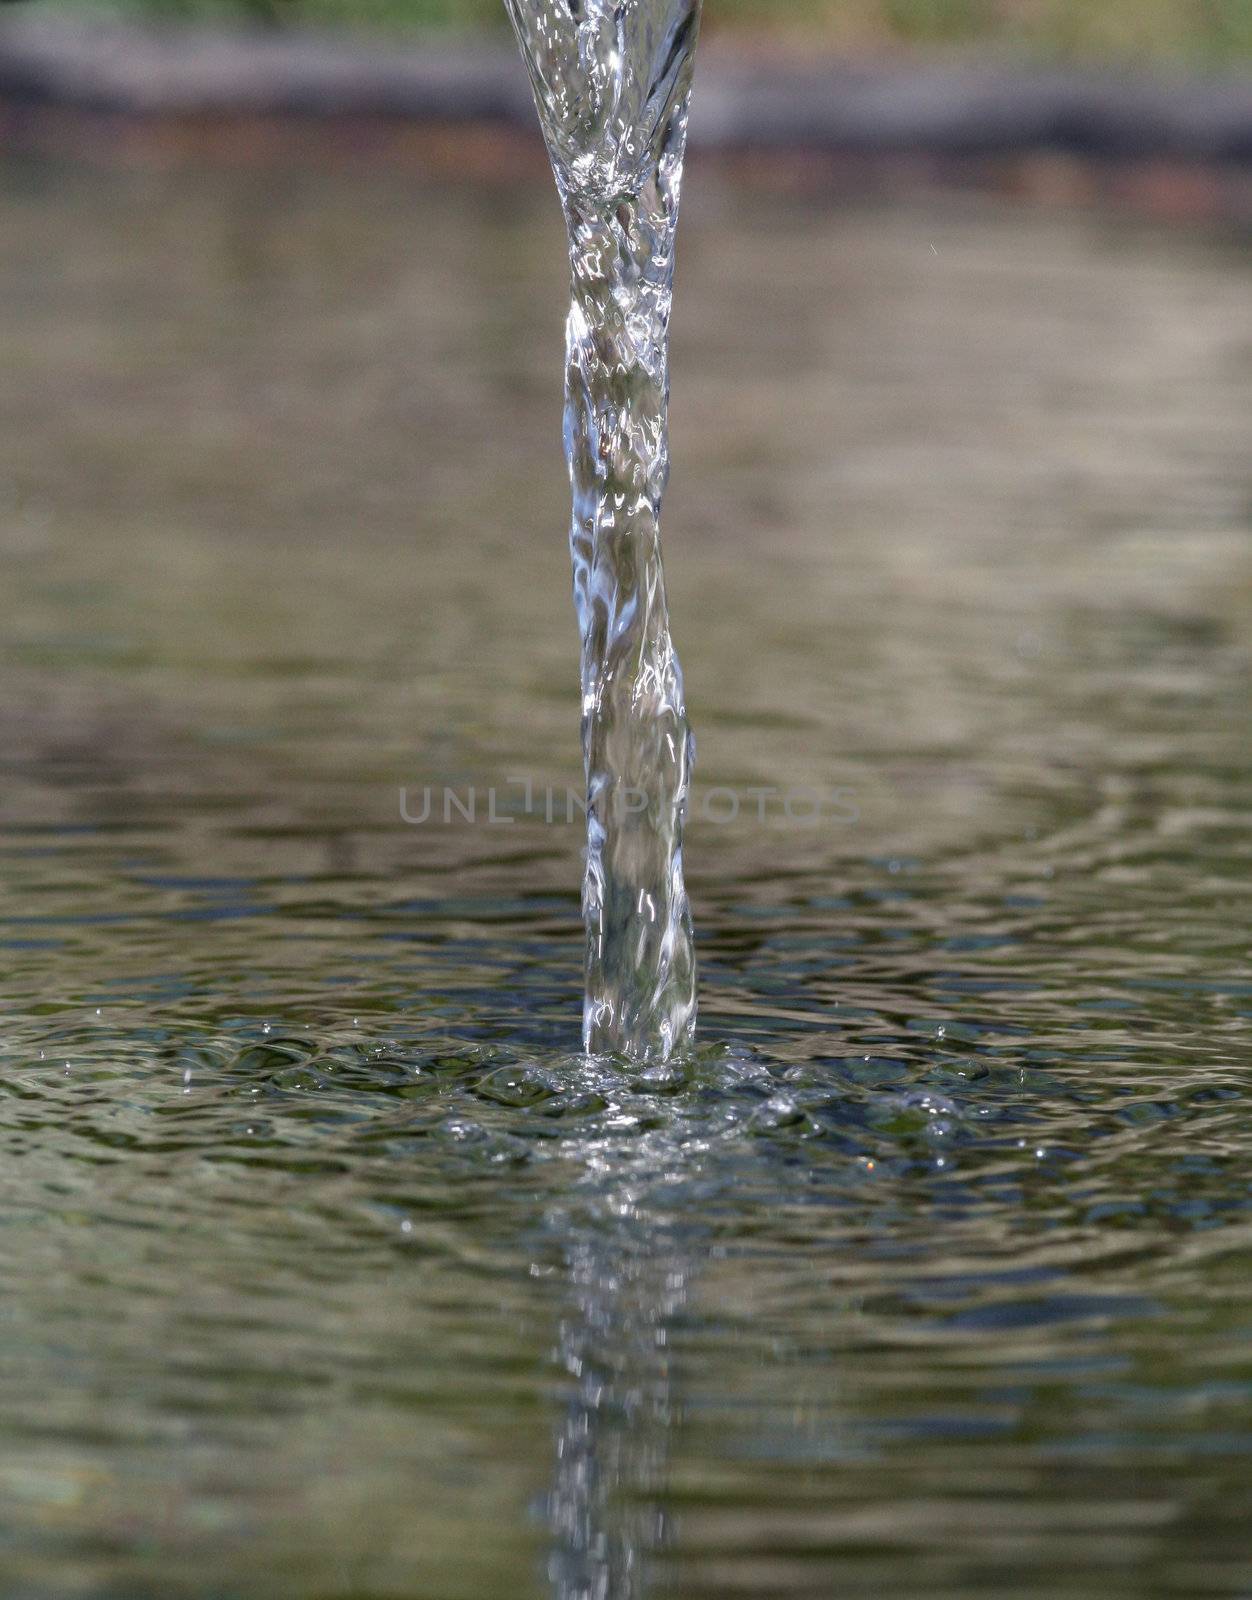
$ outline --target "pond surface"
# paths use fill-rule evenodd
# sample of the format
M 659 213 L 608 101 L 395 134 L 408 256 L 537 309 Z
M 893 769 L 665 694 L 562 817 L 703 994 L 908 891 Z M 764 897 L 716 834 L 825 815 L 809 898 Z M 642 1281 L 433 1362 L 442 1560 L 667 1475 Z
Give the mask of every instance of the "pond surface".
M 3 1360 L 0 1364 L 0 1554 L 6 1595 L 26 1600 L 517 1600 L 521 1597 L 1242 1597 L 1252 1592 L 1252 987 L 1248 962 L 1252 437 L 1252 257 L 1247 240 L 950 198 L 888 206 L 766 196 L 694 163 L 680 241 L 667 550 L 670 600 L 699 750 L 687 859 L 702 961 L 700 1054 L 650 1073 L 578 1060 L 580 956 L 577 676 L 559 429 L 564 252 L 551 190 L 251 169 L 118 172 L 14 161 L 0 169 L 0 855 Z

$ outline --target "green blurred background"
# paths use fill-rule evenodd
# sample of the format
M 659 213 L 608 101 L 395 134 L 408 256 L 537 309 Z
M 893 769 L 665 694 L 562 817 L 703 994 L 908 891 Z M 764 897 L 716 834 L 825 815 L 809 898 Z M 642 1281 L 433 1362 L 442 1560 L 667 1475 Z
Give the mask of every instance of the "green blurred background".
M 1039 59 L 1194 64 L 1252 61 L 1252 0 L 708 0 L 705 30 L 761 41 L 821 41 L 833 49 L 848 52 L 980 50 Z M 503 27 L 503 0 L 121 0 L 36 0 L 41 7 L 84 13 L 110 11 L 173 19 L 218 21 L 241 16 L 276 25 L 286 23 L 379 30 L 437 28 L 471 32 Z

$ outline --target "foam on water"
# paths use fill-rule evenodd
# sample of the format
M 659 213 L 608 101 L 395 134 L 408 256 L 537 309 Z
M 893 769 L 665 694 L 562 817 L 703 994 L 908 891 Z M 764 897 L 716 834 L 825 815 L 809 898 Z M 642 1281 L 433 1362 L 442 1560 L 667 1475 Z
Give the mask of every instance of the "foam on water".
M 690 910 L 682 872 L 682 830 L 693 750 L 685 709 L 682 672 L 670 635 L 659 535 L 660 506 L 668 474 L 668 337 L 676 228 L 699 0 L 506 0 L 530 76 L 568 227 L 572 285 L 567 331 L 565 444 L 574 498 L 570 538 L 581 641 L 582 735 L 587 784 L 588 826 L 583 905 L 587 934 L 584 1047 L 662 1061 L 693 1039 L 696 1013 L 694 952 Z

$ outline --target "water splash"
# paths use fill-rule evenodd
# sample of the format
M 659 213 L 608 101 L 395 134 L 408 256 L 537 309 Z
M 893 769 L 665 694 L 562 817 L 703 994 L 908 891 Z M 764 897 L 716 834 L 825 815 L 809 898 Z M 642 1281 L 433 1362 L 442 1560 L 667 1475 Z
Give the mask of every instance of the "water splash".
M 529 71 L 568 229 L 572 285 L 567 331 L 565 442 L 573 495 L 570 540 L 581 642 L 582 734 L 588 800 L 588 843 L 583 898 L 587 938 L 583 1041 L 590 1052 L 620 1052 L 639 1060 L 663 1060 L 690 1043 L 696 1022 L 695 963 L 690 910 L 683 879 L 681 842 L 693 749 L 684 703 L 682 672 L 670 636 L 659 536 L 660 506 L 668 474 L 668 334 L 680 185 L 700 0 L 505 0 Z

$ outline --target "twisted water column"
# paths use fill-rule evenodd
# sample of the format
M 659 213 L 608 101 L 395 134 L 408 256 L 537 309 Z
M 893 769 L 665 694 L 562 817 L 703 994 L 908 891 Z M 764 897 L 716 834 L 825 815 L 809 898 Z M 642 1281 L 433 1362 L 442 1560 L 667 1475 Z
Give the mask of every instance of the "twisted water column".
M 587 939 L 584 1045 L 591 1052 L 619 1052 L 643 1061 L 663 1060 L 691 1041 L 695 1016 L 695 969 L 690 913 L 682 875 L 681 837 L 692 752 L 679 665 L 670 639 L 659 542 L 659 512 L 667 475 L 668 336 L 675 228 L 701 0 L 505 0 L 531 83 L 565 213 L 570 242 L 572 301 L 568 323 L 565 435 L 573 492 L 572 557 L 582 648 L 582 730 L 587 783 L 588 843 L 583 900 Z
M 587 940 L 583 1039 L 587 1051 L 618 1051 L 638 1060 L 663 1060 L 690 1042 L 695 1026 L 695 964 L 691 915 L 683 878 L 681 842 L 693 748 L 685 710 L 681 668 L 670 636 L 658 521 L 668 473 L 668 334 L 684 117 L 681 112 L 638 191 L 600 199 L 561 184 L 570 243 L 572 298 L 567 327 L 565 441 L 574 498 L 570 539 L 581 641 L 582 739 L 587 782 L 588 830 L 583 906 Z

